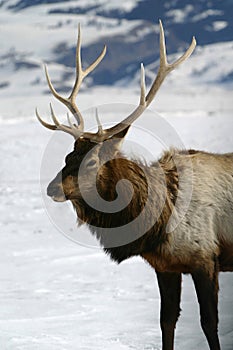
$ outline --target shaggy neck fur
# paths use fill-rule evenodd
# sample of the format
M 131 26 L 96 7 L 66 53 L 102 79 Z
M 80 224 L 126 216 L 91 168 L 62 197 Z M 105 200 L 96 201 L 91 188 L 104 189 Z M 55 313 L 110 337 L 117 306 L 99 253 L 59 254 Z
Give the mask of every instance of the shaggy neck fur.
M 132 199 L 128 205 L 123 204 L 128 202 L 129 194 L 129 188 L 126 183 L 120 190 L 119 196 L 121 199 L 123 209 L 115 213 L 105 213 L 94 209 L 87 205 L 82 198 L 78 200 L 73 201 L 79 220 L 88 225 L 92 233 L 96 235 L 101 244 L 104 248 L 105 252 L 109 254 L 111 258 L 119 263 L 124 260 L 132 256 L 156 251 L 157 248 L 167 240 L 167 235 L 165 231 L 167 221 L 168 222 L 177 193 L 177 176 L 175 167 L 170 157 L 169 162 L 162 158 L 160 162 L 156 162 L 151 166 L 137 163 L 122 157 L 110 161 L 102 167 L 98 174 L 97 185 L 97 189 L 101 197 L 106 201 L 113 201 L 117 198 L 116 185 L 120 179 L 128 179 L 133 187 L 133 195 Z M 112 240 L 122 242 L 125 237 L 122 237 L 122 229 L 118 232 L 114 232 L 115 237 L 111 236 L 112 228 L 116 228 L 132 222 L 142 211 L 146 203 L 148 208 L 144 217 L 140 222 L 140 227 L 137 226 L 137 230 L 144 233 L 145 219 L 148 222 L 155 222 L 151 228 L 141 236 L 134 235 L 133 229 L 131 230 L 130 243 L 113 247 L 111 246 Z M 158 213 L 157 204 L 164 202 L 160 216 Z M 151 194 L 148 198 L 148 178 L 151 184 Z M 153 219 L 158 216 L 157 220 Z M 170 163 L 169 167 L 166 163 Z

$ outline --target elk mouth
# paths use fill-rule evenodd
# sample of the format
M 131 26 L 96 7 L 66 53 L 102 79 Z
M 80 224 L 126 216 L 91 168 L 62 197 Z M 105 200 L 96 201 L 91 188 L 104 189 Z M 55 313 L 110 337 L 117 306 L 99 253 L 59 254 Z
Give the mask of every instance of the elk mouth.
M 47 189 L 47 194 L 53 201 L 58 202 L 63 202 L 67 200 L 66 196 L 61 186 L 50 183 Z
M 77 199 L 77 194 L 74 193 L 74 191 L 69 191 L 69 193 L 65 193 L 64 189 L 63 191 L 63 186 L 58 185 L 56 186 L 49 185 L 47 189 L 47 194 L 53 201 L 58 202 L 64 202 L 68 200 L 73 200 Z
M 68 199 L 65 195 L 61 196 L 62 195 L 58 196 L 49 196 L 51 197 L 53 201 L 58 202 L 64 202 Z
M 64 202 L 68 200 L 72 201 L 73 200 L 77 200 L 78 198 L 78 196 L 74 194 L 73 195 L 72 193 L 67 195 L 63 194 L 50 196 L 51 197 L 53 201 L 58 202 Z

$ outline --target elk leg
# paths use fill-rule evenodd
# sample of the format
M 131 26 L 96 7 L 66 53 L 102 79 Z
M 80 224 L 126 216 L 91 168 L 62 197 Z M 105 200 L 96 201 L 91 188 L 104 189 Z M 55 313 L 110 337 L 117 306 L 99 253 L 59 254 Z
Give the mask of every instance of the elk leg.
M 191 273 L 194 283 L 200 307 L 200 311 L 201 325 L 204 333 L 207 339 L 210 349 L 211 350 L 220 350 L 220 345 L 218 335 L 218 275 L 217 270 L 214 274 L 212 278 L 204 271 Z
M 173 350 L 174 342 L 174 335 L 176 323 L 178 319 L 180 312 L 180 307 L 181 285 L 181 273 L 169 273 L 165 272 L 163 273 L 157 272 L 157 276 L 158 282 L 161 298 L 160 323 L 161 328 L 162 332 L 162 350 Z

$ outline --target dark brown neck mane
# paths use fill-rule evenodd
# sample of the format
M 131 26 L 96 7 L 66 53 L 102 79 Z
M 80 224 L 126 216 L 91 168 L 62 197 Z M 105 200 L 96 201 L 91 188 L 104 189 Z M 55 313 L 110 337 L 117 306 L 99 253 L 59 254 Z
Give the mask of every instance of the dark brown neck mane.
M 101 197 L 106 201 L 113 201 L 117 198 L 116 185 L 120 179 L 128 179 L 133 187 L 133 196 L 128 206 L 121 205 L 124 209 L 114 213 L 107 213 L 96 210 L 92 208 L 81 198 L 72 202 L 77 212 L 79 223 L 86 223 L 89 227 L 90 231 L 95 235 L 111 258 L 119 263 L 124 260 L 132 256 L 154 251 L 167 239 L 165 228 L 171 213 L 172 202 L 176 196 L 175 190 L 172 190 L 170 183 L 174 180 L 176 173 L 175 168 L 166 173 L 162 163 L 154 163 L 153 166 L 147 166 L 141 163 L 136 163 L 121 156 L 105 164 L 99 171 L 97 182 L 97 189 Z M 114 231 L 114 236 L 113 238 L 111 228 L 117 228 L 132 222 L 140 214 L 148 199 L 148 177 L 152 184 L 153 198 L 153 202 L 149 203 L 149 209 L 147 209 L 145 220 L 151 220 L 155 217 L 157 208 L 156 203 L 161 203 L 161 197 L 165 196 L 165 202 L 161 213 L 153 226 L 144 235 L 134 235 L 133 229 L 131 232 L 123 232 L 130 235 L 129 243 L 123 245 L 119 242 L 119 246 L 112 247 L 111 242 L 117 242 L 117 238 L 120 242 L 125 241 L 122 235 L 122 229 L 118 232 Z M 129 196 L 129 189 L 126 183 L 120 190 L 119 196 L 122 200 L 122 204 L 127 203 Z M 144 232 L 144 220 L 140 220 L 141 224 L 141 228 L 140 232 Z M 165 184 L 163 180 L 165 175 Z

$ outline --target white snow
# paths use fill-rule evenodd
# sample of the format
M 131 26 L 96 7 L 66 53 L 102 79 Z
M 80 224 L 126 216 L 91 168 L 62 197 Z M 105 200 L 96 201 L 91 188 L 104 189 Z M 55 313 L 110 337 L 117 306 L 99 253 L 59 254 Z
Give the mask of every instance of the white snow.
M 159 293 L 153 270 L 137 257 L 116 266 L 98 247 L 92 248 L 78 245 L 60 233 L 47 216 L 45 205 L 41 193 L 59 169 L 64 160 L 63 153 L 67 153 L 67 144 L 72 142 L 68 135 L 58 138 L 51 139 L 54 133 L 43 128 L 36 120 L 34 110 L 37 105 L 42 115 L 49 116 L 49 103 L 51 96 L 44 95 L 45 81 L 37 86 L 31 86 L 32 77 L 26 71 L 23 75 L 16 72 L 10 76 L 12 84 L 8 89 L 0 90 L 0 157 L 1 161 L 0 180 L 0 229 L 1 237 L 0 270 L 0 348 L 6 350 L 104 350 L 161 350 L 161 335 L 159 327 Z M 228 86 L 210 84 L 218 75 L 221 69 L 228 75 L 232 68 L 232 42 L 213 47 L 199 48 L 194 56 L 167 80 L 150 108 L 151 111 L 157 111 L 177 134 L 185 147 L 215 152 L 233 152 L 233 111 L 232 92 Z M 36 54 L 31 58 L 42 59 L 46 56 L 48 39 L 51 46 L 55 37 L 75 37 L 73 22 L 62 29 L 50 30 L 54 37 L 49 39 L 42 8 L 31 18 L 32 9 L 27 12 L 24 29 L 19 29 L 20 36 L 15 38 L 19 18 L 14 14 L 15 28 L 8 26 L 8 18 L 0 14 L 0 32 L 3 39 L 1 50 L 14 47 L 21 52 L 30 52 L 32 44 Z M 93 88 L 80 94 L 78 101 L 80 110 L 84 111 L 90 125 L 94 119 L 94 107 L 98 104 L 102 122 L 124 118 L 114 114 L 116 103 L 127 113 L 138 101 L 140 86 L 136 85 L 123 88 Z M 190 276 L 183 277 L 182 312 L 176 330 L 176 350 L 209 350 L 199 324 L 198 305 Z M 233 277 L 229 272 L 220 275 L 220 338 L 223 350 L 232 350 L 233 338 Z M 46 176 L 40 179 L 42 160 L 49 144 L 55 145 L 54 158 Z M 67 219 L 64 205 L 51 202 L 51 207 L 60 213 L 65 226 L 70 227 L 70 217 L 75 221 L 75 215 L 72 211 Z M 146 140 L 141 140 L 145 148 L 149 147 L 155 158 L 159 157 L 163 148 L 161 144 L 152 150 Z M 82 238 L 89 235 L 85 228 L 80 228 L 72 234 Z M 58 117 L 65 116 L 66 112 L 59 104 L 54 104 Z M 149 128 L 145 115 L 140 118 L 137 125 Z M 173 136 L 164 130 L 169 143 L 167 147 L 173 145 Z M 35 19 L 35 30 L 32 36 L 26 35 Z M 211 65 L 211 58 L 217 54 L 217 68 Z M 5 72 L 2 79 L 6 80 L 10 70 L 6 68 L 0 72 Z M 134 139 L 137 131 L 133 129 L 128 138 Z M 39 77 L 43 74 L 41 67 L 36 72 Z M 6 39 L 9 34 L 9 46 Z M 59 17 L 54 17 L 54 24 Z

